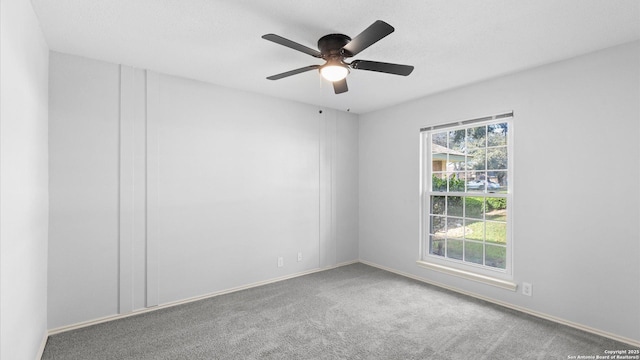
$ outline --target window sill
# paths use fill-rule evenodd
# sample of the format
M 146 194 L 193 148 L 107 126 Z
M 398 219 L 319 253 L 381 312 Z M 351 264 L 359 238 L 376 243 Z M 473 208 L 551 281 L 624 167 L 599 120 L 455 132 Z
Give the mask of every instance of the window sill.
M 417 261 L 417 265 L 424 268 L 436 271 L 450 275 L 466 279 L 497 287 L 515 292 L 518 285 L 512 282 L 491 277 L 446 266 L 440 265 L 419 260 Z

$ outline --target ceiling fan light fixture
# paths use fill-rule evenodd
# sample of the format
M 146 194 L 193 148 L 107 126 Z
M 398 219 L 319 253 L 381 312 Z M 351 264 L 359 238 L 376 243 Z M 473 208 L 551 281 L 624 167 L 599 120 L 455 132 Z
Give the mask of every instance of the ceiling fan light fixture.
M 339 81 L 345 79 L 349 72 L 348 68 L 335 62 L 329 62 L 322 67 L 321 66 L 319 70 L 322 76 L 327 80 L 332 82 Z

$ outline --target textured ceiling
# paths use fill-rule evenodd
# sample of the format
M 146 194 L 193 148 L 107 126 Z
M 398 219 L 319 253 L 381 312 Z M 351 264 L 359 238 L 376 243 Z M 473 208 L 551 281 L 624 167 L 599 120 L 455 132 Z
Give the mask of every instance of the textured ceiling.
M 415 0 L 401 1 L 377 0 L 259 0 L 32 0 L 49 46 L 53 50 L 200 80 L 229 87 L 357 113 L 364 113 L 459 86 L 583 54 L 640 38 L 640 0 Z M 313 64 L 322 64 L 321 60 L 262 39 L 263 34 L 274 33 L 313 48 L 321 36 L 331 33 L 342 33 L 353 37 L 379 18 L 395 27 L 395 32 L 353 58 L 414 65 L 415 71 L 407 77 L 355 70 L 348 76 L 349 92 L 335 96 L 331 84 L 321 79 L 315 70 L 276 81 L 265 80 L 267 76 Z

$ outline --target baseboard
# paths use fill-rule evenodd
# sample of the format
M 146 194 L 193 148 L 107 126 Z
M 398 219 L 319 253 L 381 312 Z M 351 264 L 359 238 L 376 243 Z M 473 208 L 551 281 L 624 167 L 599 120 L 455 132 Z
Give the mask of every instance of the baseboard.
M 36 355 L 36 360 L 41 360 L 42 357 L 45 349 L 48 338 L 48 333 L 46 330 L 43 334 L 43 337 L 40 346 Z
M 337 268 L 341 267 L 358 263 L 360 263 L 360 260 L 352 260 L 350 261 L 339 263 L 338 264 L 323 268 L 322 270 L 328 270 Z
M 383 266 L 369 261 L 361 260 L 358 262 L 377 268 L 394 273 L 401 276 L 409 278 L 452 291 L 458 293 L 485 301 L 527 314 L 590 333 L 601 336 L 636 347 L 640 347 L 640 341 L 624 337 L 567 320 L 554 316 L 539 312 L 515 305 L 497 300 L 464 290 L 444 284 L 414 275 Z
M 280 277 L 236 287 L 223 290 L 199 296 L 189 298 L 168 303 L 157 306 L 137 310 L 130 313 L 113 315 L 73 324 L 51 329 L 47 332 L 49 336 L 94 325 L 130 317 L 159 310 L 210 298 L 235 292 L 257 287 L 282 281 L 310 274 L 333 269 L 360 262 L 358 260 L 353 260 L 321 268 L 317 268 Z M 45 342 L 46 345 L 46 337 Z

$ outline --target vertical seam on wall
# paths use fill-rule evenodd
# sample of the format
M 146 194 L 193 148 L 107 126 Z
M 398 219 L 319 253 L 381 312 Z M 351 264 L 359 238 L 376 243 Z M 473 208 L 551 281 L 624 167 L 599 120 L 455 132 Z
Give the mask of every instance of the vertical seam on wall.
M 149 90 L 149 86 L 151 79 L 148 69 L 146 72 L 145 87 L 146 91 L 145 104 L 147 108 L 145 119 L 145 140 L 147 155 L 145 162 L 145 171 L 147 175 L 145 206 L 147 210 L 146 214 L 145 225 L 145 293 L 146 297 L 145 302 L 145 307 L 149 307 L 151 303 L 151 292 L 149 289 L 150 283 L 150 279 L 152 276 L 150 269 L 151 264 L 150 257 L 150 252 L 151 246 L 149 238 L 150 238 L 151 228 L 149 222 L 151 221 L 150 208 L 149 203 L 151 199 L 149 192 L 150 192 L 149 180 L 149 164 L 151 152 L 149 148 L 149 139 L 150 125 L 149 127 L 150 110 L 153 106 L 150 106 L 150 99 L 151 93 Z
M 143 191 L 144 195 L 143 212 L 144 210 L 144 219 L 143 223 L 144 227 L 143 231 L 144 237 L 144 283 L 142 284 L 144 289 L 144 297 L 143 302 L 145 307 L 147 306 L 148 296 L 147 282 L 148 280 L 148 247 L 147 232 L 148 226 L 147 222 L 148 206 L 148 195 L 147 191 L 148 187 L 148 138 L 148 88 L 148 71 L 144 70 L 144 98 L 144 144 L 143 148 L 144 150 L 143 163 L 144 169 L 143 173 L 144 179 L 143 178 L 144 187 Z
M 146 84 L 146 103 L 147 108 L 146 117 L 146 142 L 147 146 L 146 151 L 146 172 L 147 176 L 146 189 L 146 204 L 147 208 L 146 217 L 146 287 L 147 291 L 146 296 L 146 307 L 157 306 L 159 303 L 159 299 L 157 246 L 156 241 L 158 221 L 157 206 L 157 189 L 158 173 L 158 151 L 157 126 L 155 126 L 154 119 L 156 112 L 155 108 L 158 104 L 158 76 L 154 73 L 147 71 Z
M 122 204 L 121 200 L 122 194 L 121 175 L 122 159 L 122 83 L 123 85 L 122 76 L 122 65 L 119 65 L 118 70 L 119 68 L 118 101 L 118 133 L 117 140 L 118 138 L 117 169 L 117 195 L 118 193 L 117 202 L 117 282 L 118 285 L 116 293 L 117 305 L 117 311 L 120 315 L 122 306 L 121 301 L 121 291 L 122 283 L 121 279 L 122 273 L 121 269 L 122 265 L 121 252 L 121 243 L 122 239 L 121 235 L 122 227 L 121 229 Z
M 149 122 L 151 105 L 149 104 L 151 93 L 149 90 L 149 83 L 152 81 L 148 70 L 146 72 L 145 87 L 146 91 L 145 104 L 147 111 L 145 115 L 145 140 L 147 155 L 145 162 L 145 172 L 147 175 L 145 206 L 147 210 L 145 222 L 145 293 L 146 297 L 145 302 L 145 307 L 149 307 L 151 303 L 151 293 L 149 289 L 151 276 L 150 268 L 151 264 L 150 257 L 150 251 L 151 247 L 149 239 L 151 230 L 149 223 L 151 220 L 149 201 L 150 203 L 149 168 L 149 159 L 151 152 L 149 148 L 149 135 L 150 129 Z
M 322 203 L 323 203 L 322 198 L 323 194 L 322 187 L 322 150 L 323 150 L 322 146 L 323 130 L 322 113 L 320 112 L 318 116 L 318 183 L 318 248 L 318 267 L 322 267 L 322 237 L 323 233 L 322 228 L 322 222 L 323 218 L 322 213 L 323 208 Z
M 337 158 L 337 132 L 338 112 L 335 110 L 331 131 L 331 137 L 332 141 L 331 152 L 331 224 L 331 234 L 334 251 L 334 258 L 332 266 L 338 264 L 337 249 L 338 245 L 337 238 L 337 188 L 336 166 Z

